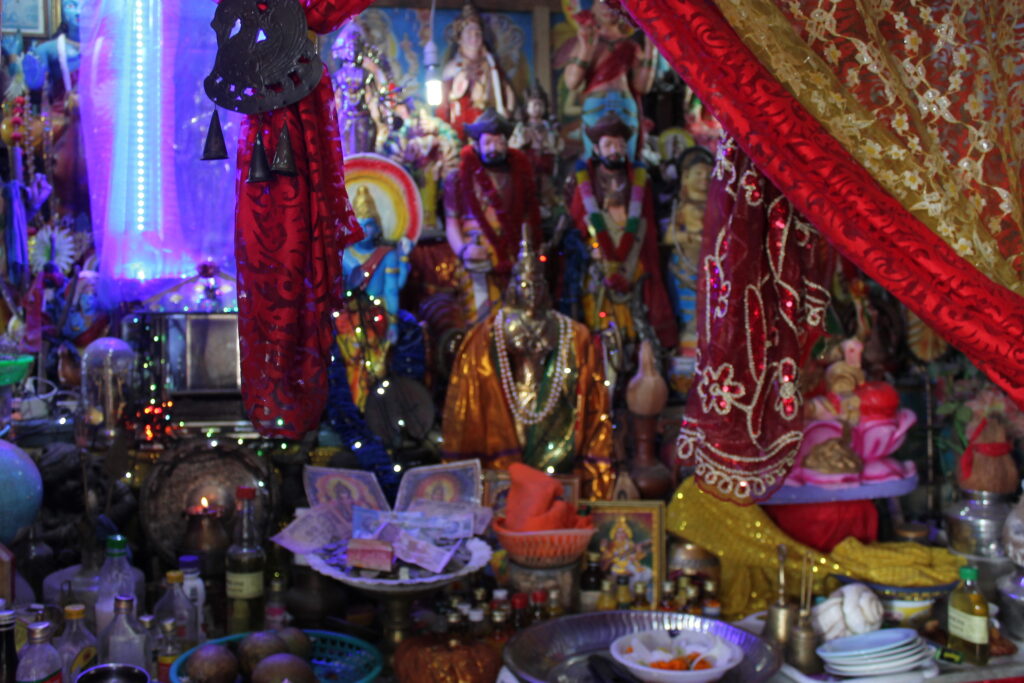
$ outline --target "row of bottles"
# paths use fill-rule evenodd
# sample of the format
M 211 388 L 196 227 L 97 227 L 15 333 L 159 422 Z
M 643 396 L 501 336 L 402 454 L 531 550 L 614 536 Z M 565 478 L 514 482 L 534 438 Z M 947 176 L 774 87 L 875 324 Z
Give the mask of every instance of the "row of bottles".
M 580 612 L 586 612 L 623 609 L 672 611 L 718 618 L 721 614 L 721 604 L 717 597 L 715 581 L 708 579 L 700 586 L 687 576 L 680 577 L 677 582 L 667 580 L 662 583 L 662 592 L 658 606 L 651 603 L 647 583 L 638 581 L 632 583 L 628 575 L 607 575 L 600 570 L 598 553 L 589 553 L 586 568 L 580 578 Z

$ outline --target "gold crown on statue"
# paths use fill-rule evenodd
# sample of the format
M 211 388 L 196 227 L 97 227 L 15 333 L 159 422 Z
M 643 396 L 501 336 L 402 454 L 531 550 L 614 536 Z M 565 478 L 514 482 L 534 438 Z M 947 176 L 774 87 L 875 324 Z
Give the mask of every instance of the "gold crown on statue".
M 353 204 L 353 208 L 357 219 L 364 219 L 373 218 L 379 223 L 381 221 L 376 204 L 367 186 L 363 185 L 358 188 Z

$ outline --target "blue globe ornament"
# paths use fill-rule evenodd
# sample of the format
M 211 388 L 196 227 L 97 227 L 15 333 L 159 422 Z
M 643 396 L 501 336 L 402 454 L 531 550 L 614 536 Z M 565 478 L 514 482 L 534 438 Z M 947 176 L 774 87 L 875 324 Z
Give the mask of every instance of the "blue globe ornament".
M 18 531 L 34 521 L 42 503 L 43 487 L 41 475 L 37 466 L 25 452 L 10 442 L 0 440 L 0 542 L 8 546 L 13 542 Z

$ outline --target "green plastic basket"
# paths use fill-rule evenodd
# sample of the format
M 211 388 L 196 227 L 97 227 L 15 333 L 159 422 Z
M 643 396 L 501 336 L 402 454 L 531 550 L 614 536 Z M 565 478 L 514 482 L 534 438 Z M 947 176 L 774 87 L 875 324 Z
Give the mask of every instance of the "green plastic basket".
M 377 648 L 364 640 L 342 634 L 327 631 L 304 629 L 312 642 L 311 665 L 319 681 L 327 683 L 370 683 L 378 677 L 382 670 L 382 656 Z M 193 648 L 181 655 L 173 664 L 170 670 L 170 683 L 184 683 L 186 679 L 182 670 L 188 658 L 197 648 Z M 242 633 L 208 641 L 203 645 L 212 643 L 223 644 L 234 650 L 234 646 L 249 634 Z
M 36 358 L 31 355 L 21 355 L 11 359 L 0 359 L 0 386 L 7 386 L 19 383 L 26 377 L 33 362 Z

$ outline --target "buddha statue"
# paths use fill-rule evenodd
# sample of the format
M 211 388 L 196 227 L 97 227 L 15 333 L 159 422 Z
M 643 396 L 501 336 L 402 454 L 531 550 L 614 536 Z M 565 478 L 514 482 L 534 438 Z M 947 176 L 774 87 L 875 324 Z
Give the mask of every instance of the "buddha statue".
M 479 458 L 486 468 L 505 469 L 513 462 L 522 462 L 549 473 L 579 473 L 582 496 L 592 499 L 608 498 L 613 488 L 611 421 L 609 417 L 609 399 L 599 359 L 585 326 L 553 310 L 541 264 L 524 229 L 517 261 L 502 305 L 469 331 L 456 357 L 447 393 L 442 426 L 445 460 Z

